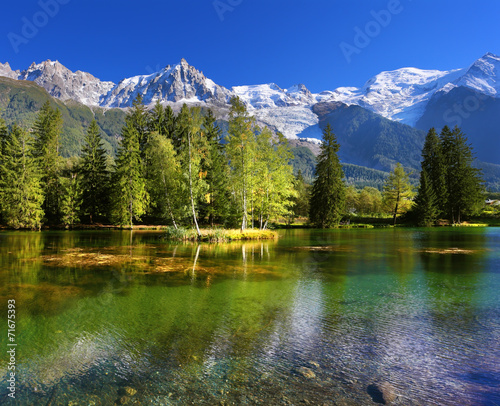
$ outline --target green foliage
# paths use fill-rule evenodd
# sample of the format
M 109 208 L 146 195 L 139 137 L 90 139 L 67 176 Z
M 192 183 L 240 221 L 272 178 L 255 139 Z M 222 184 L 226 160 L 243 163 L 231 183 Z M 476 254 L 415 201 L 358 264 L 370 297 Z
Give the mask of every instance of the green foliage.
M 96 120 L 92 120 L 86 135 L 81 157 L 81 163 L 78 169 L 82 191 L 82 196 L 83 200 L 82 209 L 84 215 L 89 217 L 90 223 L 98 216 L 106 216 L 109 205 L 109 172 L 107 168 L 106 158 L 106 154 L 98 126 Z
M 79 214 L 82 203 L 82 191 L 77 172 L 69 173 L 69 177 L 62 177 L 60 181 L 63 193 L 61 199 L 60 207 L 62 224 L 67 227 L 71 227 L 80 220 Z
M 207 154 L 202 161 L 202 172 L 206 174 L 206 180 L 208 187 L 206 199 L 203 199 L 200 209 L 203 217 L 207 217 L 210 224 L 214 227 L 214 223 L 222 224 L 230 222 L 231 207 L 230 190 L 228 179 L 230 175 L 228 162 L 224 151 L 224 147 L 221 143 L 222 139 L 222 132 L 216 123 L 215 117 L 210 109 L 205 116 L 203 126 L 203 130 L 207 140 Z
M 139 220 L 146 211 L 149 201 L 149 196 L 146 190 L 146 181 L 143 175 L 143 170 L 140 151 L 139 135 L 135 127 L 127 124 L 122 131 L 122 139 L 119 148 L 116 164 L 115 172 L 113 176 L 113 202 L 112 217 L 116 224 L 133 226 L 133 219 Z
M 151 135 L 147 153 L 150 159 L 151 167 L 148 173 L 148 192 L 151 198 L 151 206 L 158 217 L 165 221 L 172 222 L 175 229 L 179 220 L 185 215 L 182 211 L 182 196 L 180 187 L 182 180 L 180 166 L 176 153 L 173 147 L 171 140 L 155 131 Z
M 345 177 L 345 181 L 346 185 L 351 185 L 357 188 L 372 187 L 382 190 L 383 186 L 388 175 L 388 172 L 378 170 L 356 165 L 343 163 L 342 167 Z
M 228 138 L 226 149 L 231 168 L 231 182 L 241 215 L 241 229 L 246 230 L 250 205 L 248 204 L 253 190 L 255 186 L 256 179 L 253 175 L 257 144 L 255 137 L 255 119 L 249 115 L 243 102 L 237 97 L 231 98 L 231 105 Z
M 34 157 L 36 158 L 42 176 L 41 181 L 45 197 L 43 207 L 48 223 L 55 223 L 59 220 L 60 212 L 59 201 L 61 196 L 60 191 L 59 174 L 62 162 L 59 154 L 60 136 L 63 122 L 60 110 L 52 108 L 49 101 L 46 101 L 39 113 L 33 126 L 33 134 L 35 138 L 33 150 Z
M 303 176 L 301 171 L 299 170 L 294 180 L 293 186 L 295 191 L 295 196 L 292 198 L 293 206 L 291 217 L 291 219 L 298 217 L 307 217 L 309 213 L 310 186 L 306 182 Z
M 328 123 L 336 129 L 338 141 L 342 146 L 341 156 L 342 160 L 359 165 L 386 171 L 391 169 L 397 162 L 401 162 L 405 167 L 418 168 L 420 161 L 419 151 L 422 147 L 425 133 L 410 126 L 395 122 L 355 105 L 348 106 L 334 107 L 332 111 L 322 111 L 327 103 L 318 103 L 313 109 L 320 117 L 320 125 L 323 129 Z
M 311 183 L 314 177 L 314 173 L 316 164 L 316 158 L 313 153 L 310 149 L 304 146 L 297 147 L 292 147 L 290 150 L 294 157 L 291 162 L 295 174 L 298 174 L 300 170 L 302 178 L 308 183 Z
M 383 201 L 389 212 L 391 212 L 393 217 L 393 225 L 396 225 L 397 216 L 400 214 L 405 213 L 411 208 L 413 195 L 412 186 L 409 181 L 409 177 L 400 163 L 397 163 L 393 171 L 389 175 L 384 186 Z
M 484 202 L 484 186 L 481 171 L 473 167 L 474 158 L 471 145 L 467 144 L 467 139 L 457 126 L 451 131 L 446 125 L 442 131 L 440 136 L 442 147 L 444 160 L 446 185 L 446 204 L 445 209 L 449 218 L 452 223 L 460 223 L 463 215 L 470 215 L 478 213 Z
M 288 217 L 291 213 L 290 208 L 293 203 L 292 199 L 296 196 L 294 185 L 293 167 L 288 163 L 294 158 L 288 145 L 288 142 L 281 133 L 274 137 L 267 127 L 256 133 L 256 155 L 254 158 L 254 165 L 255 171 L 254 178 L 257 180 L 252 191 L 252 201 L 253 213 L 257 214 L 259 222 L 259 229 L 266 229 L 271 218 Z
M 414 210 L 418 220 L 419 225 L 428 227 L 434 225 L 439 215 L 439 204 L 437 196 L 430 177 L 427 173 L 427 169 L 422 169 L 420 177 L 420 184 L 415 202 L 415 206 Z
M 26 132 L 15 124 L 9 133 L 3 138 L 2 153 L 0 157 L 0 204 L 3 220 L 9 227 L 20 228 L 40 229 L 44 214 L 43 209 L 44 193 L 41 185 L 39 167 L 32 154 L 32 139 Z
M 340 147 L 332 130 L 328 124 L 323 133 L 323 142 L 321 146 L 321 151 L 319 155 L 315 173 L 316 177 L 313 184 L 310 205 L 310 220 L 316 227 L 327 228 L 338 225 L 344 213 L 346 195 L 345 186 L 342 180 L 344 176 L 338 156 L 338 152 Z

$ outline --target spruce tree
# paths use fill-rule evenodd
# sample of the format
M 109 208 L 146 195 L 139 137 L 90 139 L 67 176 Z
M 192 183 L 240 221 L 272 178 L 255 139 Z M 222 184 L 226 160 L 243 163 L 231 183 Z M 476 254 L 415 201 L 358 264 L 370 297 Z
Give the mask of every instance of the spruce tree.
M 144 159 L 144 153 L 147 144 L 149 140 L 150 130 L 150 117 L 144 104 L 142 96 L 139 92 L 136 97 L 133 101 L 132 106 L 126 117 L 126 123 L 129 127 L 133 127 L 137 133 L 141 155 Z
M 5 152 L 6 146 L 8 139 L 8 130 L 5 122 L 1 117 L 0 119 L 0 166 L 2 166 L 4 159 Z M 2 212 L 2 202 L 1 195 L 0 196 L 0 224 L 3 223 Z M 0 194 L 1 194 L 1 190 L 0 189 Z
M 97 122 L 93 120 L 88 128 L 85 139 L 85 143 L 82 150 L 81 163 L 78 168 L 80 179 L 83 199 L 82 210 L 83 214 L 89 218 L 91 224 L 96 218 L 107 214 L 109 202 L 109 173 L 107 169 L 106 159 L 106 151 L 105 151 Z
M 33 157 L 32 139 L 27 132 L 15 124 L 3 140 L 2 157 L 0 164 L 0 196 L 3 221 L 10 227 L 21 228 L 40 229 L 44 215 L 43 208 L 44 195 L 40 180 L 41 179 L 38 164 Z
M 417 217 L 418 224 L 422 226 L 430 227 L 436 222 L 439 212 L 438 199 L 432 184 L 431 178 L 427 173 L 427 169 L 422 169 L 420 176 L 420 184 L 417 195 L 415 199 L 415 206 L 414 211 Z
M 341 164 L 339 160 L 338 153 L 340 147 L 332 130 L 328 123 L 323 132 L 323 138 L 318 157 L 315 172 L 315 177 L 312 188 L 310 206 L 310 222 L 319 228 L 328 228 L 338 225 L 341 219 L 345 209 L 345 186 L 342 180 L 344 176 Z
M 7 143 L 8 137 L 8 130 L 4 119 L 0 117 L 0 160 L 3 153 L 5 147 L 3 146 Z
M 404 213 L 410 209 L 412 204 L 411 200 L 413 196 L 412 187 L 409 181 L 409 175 L 404 170 L 403 166 L 398 162 L 393 170 L 389 175 L 384 185 L 383 199 L 386 206 L 393 216 L 393 225 L 396 225 L 397 217 L 400 214 Z
M 484 186 L 481 171 L 473 167 L 474 158 L 472 146 L 467 143 L 467 138 L 457 126 L 452 131 L 448 127 L 444 127 L 441 133 L 441 139 L 446 171 L 447 211 L 450 220 L 453 224 L 460 223 L 464 215 L 469 215 L 478 211 L 484 199 Z
M 42 107 L 37 117 L 33 127 L 33 134 L 35 138 L 33 152 L 38 164 L 42 176 L 41 181 L 45 197 L 43 207 L 47 219 L 49 223 L 56 223 L 59 219 L 60 184 L 59 179 L 61 163 L 61 159 L 59 153 L 59 148 L 60 136 L 63 122 L 61 112 L 57 109 L 52 108 L 48 100 Z
M 79 177 L 77 171 L 72 171 L 65 177 L 61 177 L 60 180 L 61 186 L 63 191 L 60 204 L 61 218 L 62 224 L 66 226 L 66 228 L 71 227 L 80 220 L 79 214 L 81 210 L 82 200 L 82 189 L 79 181 Z
M 127 123 L 122 130 L 122 139 L 120 143 L 116 163 L 115 172 L 113 176 L 113 203 L 112 216 L 114 222 L 123 225 L 128 225 L 132 229 L 133 219 L 139 220 L 146 211 L 149 202 L 149 198 L 146 188 L 146 182 L 143 172 L 143 168 L 140 149 L 139 134 L 134 126 Z
M 422 171 L 425 171 L 428 178 L 428 185 L 425 187 L 431 189 L 436 197 L 435 202 L 437 206 L 437 215 L 445 215 L 446 213 L 447 202 L 446 179 L 446 169 L 441 141 L 434 128 L 431 128 L 427 134 L 422 151 L 422 160 L 421 165 Z

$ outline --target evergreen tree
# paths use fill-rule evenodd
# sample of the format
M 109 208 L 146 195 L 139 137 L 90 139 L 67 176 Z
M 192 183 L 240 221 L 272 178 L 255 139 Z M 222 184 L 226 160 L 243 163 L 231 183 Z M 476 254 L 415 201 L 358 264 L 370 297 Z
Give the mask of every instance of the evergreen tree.
M 439 213 L 438 200 L 429 175 L 428 176 L 426 168 L 421 170 L 420 177 L 420 184 L 417 195 L 415 199 L 415 208 L 414 210 L 418 220 L 419 225 L 428 227 L 433 225 L 435 223 Z
M 313 182 L 310 205 L 310 219 L 311 223 L 320 228 L 326 228 L 338 225 L 345 210 L 345 186 L 342 180 L 344 176 L 340 162 L 338 157 L 339 145 L 333 132 L 328 123 L 323 132 L 323 138 L 315 171 L 315 178 Z
M 425 187 L 430 187 L 436 197 L 435 203 L 438 209 L 437 214 L 446 214 L 447 201 L 446 180 L 446 170 L 441 142 L 434 128 L 431 128 L 428 133 L 425 140 L 422 152 L 422 158 L 421 167 L 428 177 L 429 185 Z
M 393 171 L 391 172 L 386 180 L 384 187 L 383 199 L 386 206 L 393 216 L 393 225 L 396 225 L 397 216 L 409 210 L 412 204 L 411 200 L 413 196 L 412 187 L 409 181 L 409 175 L 404 170 L 403 166 L 399 163 L 397 163 Z
M 8 130 L 4 120 L 0 117 L 0 168 L 3 164 L 6 147 L 8 140 Z M 0 223 L 3 223 L 2 212 L 2 200 L 0 195 Z
M 149 141 L 150 129 L 150 117 L 144 104 L 142 96 L 139 92 L 133 102 L 131 110 L 128 113 L 126 117 L 126 125 L 134 128 L 137 133 L 141 155 L 144 159 L 144 153 L 147 145 Z
M 68 177 L 61 177 L 60 181 L 63 191 L 60 206 L 62 223 L 67 227 L 71 227 L 80 220 L 79 215 L 82 203 L 82 191 L 77 172 L 74 171 L 69 173 Z
M 82 152 L 81 163 L 78 169 L 80 174 L 83 203 L 82 210 L 84 214 L 88 216 L 91 224 L 97 216 L 102 216 L 107 213 L 109 201 L 109 175 L 106 162 L 107 158 L 97 122 L 93 120 L 88 128 Z
M 149 115 L 149 129 L 152 133 L 155 132 L 163 136 L 168 136 L 167 122 L 164 108 L 158 99 L 154 107 L 151 111 Z
M 122 139 L 119 146 L 113 182 L 114 191 L 113 196 L 113 205 L 112 216 L 115 222 L 122 225 L 128 224 L 132 229 L 134 217 L 137 221 L 145 212 L 149 202 L 149 196 L 146 190 L 146 181 L 143 175 L 143 169 L 140 150 L 139 135 L 135 127 L 127 123 L 122 132 Z
M 463 215 L 469 215 L 478 211 L 481 206 L 484 199 L 484 186 L 481 171 L 472 166 L 474 160 L 473 151 L 471 145 L 467 143 L 467 139 L 457 126 L 452 131 L 448 127 L 444 127 L 441 133 L 441 140 L 444 159 L 444 163 L 446 170 L 447 212 L 450 220 L 453 224 L 461 222 Z
M 59 153 L 59 144 L 63 121 L 61 113 L 58 109 L 53 109 L 48 100 L 42 107 L 37 117 L 33 127 L 33 134 L 35 138 L 33 152 L 39 166 L 40 172 L 42 175 L 41 181 L 45 197 L 43 207 L 47 220 L 51 223 L 56 223 L 59 219 L 59 210 L 60 188 L 59 175 L 61 164 L 61 159 Z
M 43 208 L 44 195 L 40 180 L 40 174 L 38 164 L 33 157 L 32 140 L 26 132 L 15 124 L 9 133 L 3 138 L 2 153 L 0 164 L 0 196 L 3 221 L 10 227 L 21 228 L 40 229 L 44 215 Z
M 0 117 L 0 159 L 1 159 L 5 147 L 4 147 L 8 140 L 8 130 L 4 119 Z

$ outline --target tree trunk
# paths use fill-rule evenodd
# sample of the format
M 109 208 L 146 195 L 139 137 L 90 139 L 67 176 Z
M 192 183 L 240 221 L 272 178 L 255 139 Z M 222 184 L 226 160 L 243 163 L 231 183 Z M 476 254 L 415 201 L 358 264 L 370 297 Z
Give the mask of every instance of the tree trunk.
M 188 138 L 189 158 L 189 180 L 190 196 L 192 211 L 194 223 L 197 231 L 197 234 L 199 238 L 201 237 L 201 233 L 198 225 L 195 208 L 194 203 L 193 195 L 192 178 L 191 156 L 191 140 L 189 132 L 188 134 Z

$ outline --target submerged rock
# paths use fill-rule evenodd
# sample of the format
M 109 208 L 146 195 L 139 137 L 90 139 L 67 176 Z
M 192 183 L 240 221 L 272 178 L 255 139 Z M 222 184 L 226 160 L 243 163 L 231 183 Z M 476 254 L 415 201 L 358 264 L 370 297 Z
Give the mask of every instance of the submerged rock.
M 372 398 L 375 403 L 384 404 L 391 404 L 397 397 L 396 392 L 395 394 L 395 389 L 390 383 L 385 381 L 386 382 L 370 384 L 367 388 L 367 392 Z
M 316 377 L 315 373 L 309 368 L 303 366 L 299 368 L 298 371 L 301 375 L 308 379 L 312 379 Z

